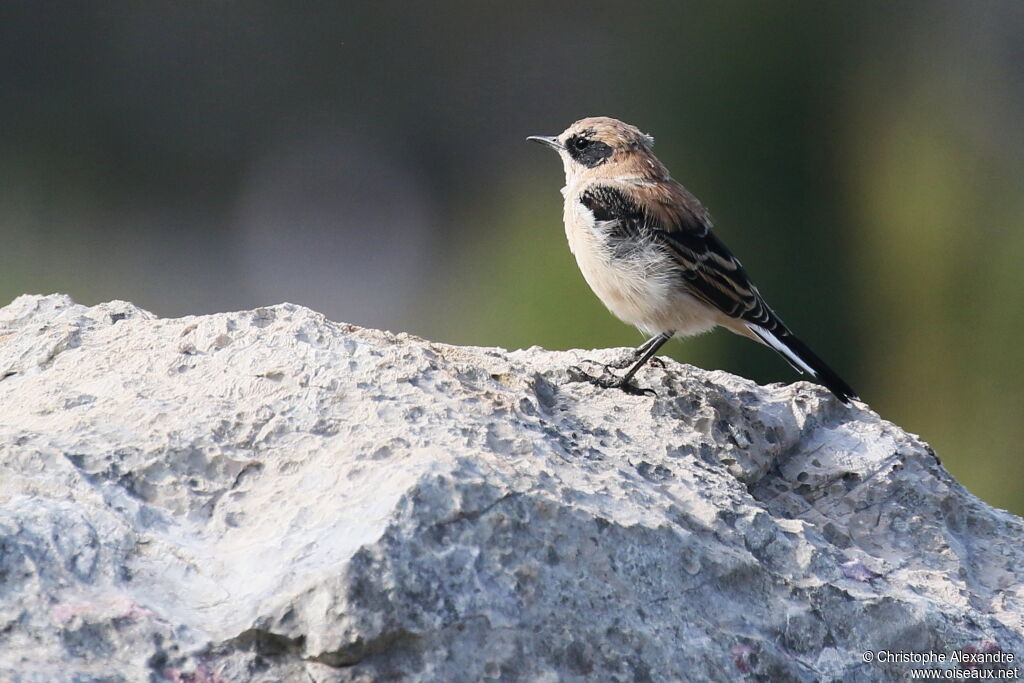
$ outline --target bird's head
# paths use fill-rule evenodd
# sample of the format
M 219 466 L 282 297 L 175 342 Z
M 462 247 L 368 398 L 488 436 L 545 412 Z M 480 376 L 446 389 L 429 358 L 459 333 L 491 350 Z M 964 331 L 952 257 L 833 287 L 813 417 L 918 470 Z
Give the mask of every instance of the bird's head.
M 575 122 L 558 136 L 531 136 L 526 139 L 546 145 L 557 151 L 562 159 L 566 173 L 567 185 L 577 179 L 595 177 L 665 176 L 666 172 L 651 151 L 654 141 L 652 137 L 643 133 L 635 127 L 610 117 L 588 117 Z

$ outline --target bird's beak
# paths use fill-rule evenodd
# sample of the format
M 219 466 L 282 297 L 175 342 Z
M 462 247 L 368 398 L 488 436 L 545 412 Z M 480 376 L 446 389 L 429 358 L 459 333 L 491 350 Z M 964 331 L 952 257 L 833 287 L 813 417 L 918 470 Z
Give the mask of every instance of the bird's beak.
M 553 136 L 529 136 L 526 140 L 537 142 L 550 147 L 558 151 L 564 150 L 564 147 L 557 137 Z

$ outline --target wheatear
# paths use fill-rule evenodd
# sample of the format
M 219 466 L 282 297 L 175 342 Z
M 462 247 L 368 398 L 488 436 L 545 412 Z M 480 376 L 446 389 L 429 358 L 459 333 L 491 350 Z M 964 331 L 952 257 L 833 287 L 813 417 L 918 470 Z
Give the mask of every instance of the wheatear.
M 637 350 L 637 360 L 620 379 L 595 381 L 603 386 L 642 393 L 630 383 L 636 372 L 672 337 L 704 333 L 719 325 L 773 348 L 799 372 L 812 374 L 844 403 L 858 399 L 853 389 L 792 333 L 767 304 L 739 262 L 711 230 L 711 217 L 696 198 L 669 175 L 667 168 L 652 154 L 653 139 L 633 126 L 606 116 L 580 119 L 559 136 L 527 138 L 557 150 L 563 162 L 567 182 L 563 189 L 565 233 L 571 250 L 587 283 L 613 315 L 653 336 Z

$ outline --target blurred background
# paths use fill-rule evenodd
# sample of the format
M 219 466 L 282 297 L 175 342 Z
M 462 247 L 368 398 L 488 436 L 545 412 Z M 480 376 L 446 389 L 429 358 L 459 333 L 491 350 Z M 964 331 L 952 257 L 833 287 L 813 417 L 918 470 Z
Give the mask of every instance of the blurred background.
M 550 151 L 523 141 L 529 134 L 557 134 L 576 118 L 600 114 L 621 118 L 656 136 L 658 156 L 711 210 L 719 230 L 784 319 L 885 417 L 928 440 L 960 481 L 987 502 L 1024 514 L 1024 396 L 1022 260 L 1024 241 L 1024 4 L 1017 2 L 804 2 L 598 3 L 332 2 L 280 3 L 1 3 L 0 19 L 0 306 L 24 292 L 66 292 L 84 304 L 124 298 L 165 317 L 248 308 L 291 300 L 333 318 L 461 344 L 562 348 L 636 345 L 643 337 L 608 314 L 587 288 L 566 246 L 561 221 L 562 166 Z M 763 382 L 796 380 L 788 366 L 768 350 L 720 331 L 666 348 L 678 360 L 743 374 Z

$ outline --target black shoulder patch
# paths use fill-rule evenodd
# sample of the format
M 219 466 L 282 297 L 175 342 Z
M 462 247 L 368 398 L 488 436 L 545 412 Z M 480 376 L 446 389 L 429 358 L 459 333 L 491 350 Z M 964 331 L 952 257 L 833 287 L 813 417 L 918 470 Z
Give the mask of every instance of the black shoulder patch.
M 647 218 L 642 210 L 630 197 L 620 190 L 609 186 L 599 185 L 587 189 L 580 196 L 579 201 L 592 212 L 596 221 L 610 224 L 609 235 L 621 238 L 638 236 L 643 231 L 650 227 Z
M 580 195 L 580 202 L 593 212 L 596 220 L 603 221 L 614 220 L 633 217 L 641 213 L 640 209 L 632 199 L 628 197 L 619 189 L 604 185 L 597 185 L 589 188 Z

